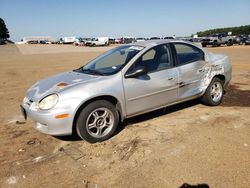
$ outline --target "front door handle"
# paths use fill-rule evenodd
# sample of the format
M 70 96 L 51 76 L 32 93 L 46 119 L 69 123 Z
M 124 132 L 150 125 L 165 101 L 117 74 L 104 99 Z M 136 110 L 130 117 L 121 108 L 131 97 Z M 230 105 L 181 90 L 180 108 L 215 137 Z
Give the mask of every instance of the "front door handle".
M 170 80 L 168 81 L 173 80 L 175 79 L 172 77 L 167 79 Z

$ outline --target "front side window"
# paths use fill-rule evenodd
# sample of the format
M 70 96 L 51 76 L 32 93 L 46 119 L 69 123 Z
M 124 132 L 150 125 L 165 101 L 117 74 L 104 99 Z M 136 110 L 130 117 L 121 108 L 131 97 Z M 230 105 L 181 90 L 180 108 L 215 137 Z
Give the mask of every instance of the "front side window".
M 186 64 L 197 61 L 204 60 L 204 52 L 200 49 L 194 46 L 186 44 L 178 43 L 174 44 L 174 46 L 177 54 L 177 58 L 180 65 Z
M 129 68 L 128 73 L 132 72 L 137 68 L 143 66 L 141 67 L 145 67 L 148 73 L 159 71 L 164 69 L 171 68 L 172 66 L 172 62 L 170 50 L 168 46 L 169 45 L 160 45 L 151 49 L 145 53 Z
M 126 45 L 127 46 L 122 46 L 112 49 L 93 60 L 86 65 L 81 68 L 80 71 L 91 74 L 95 74 L 108 75 L 117 73 L 121 68 L 125 65 L 138 53 L 144 48 L 140 46 Z

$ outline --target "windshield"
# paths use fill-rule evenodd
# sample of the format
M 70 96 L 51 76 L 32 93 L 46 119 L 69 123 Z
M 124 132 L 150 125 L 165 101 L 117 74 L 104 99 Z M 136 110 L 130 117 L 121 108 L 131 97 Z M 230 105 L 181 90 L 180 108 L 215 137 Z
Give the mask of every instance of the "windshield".
M 121 46 L 110 50 L 96 58 L 80 69 L 83 72 L 88 74 L 92 74 L 107 75 L 114 74 L 121 70 L 123 66 L 124 66 L 139 52 L 144 48 L 140 46 L 126 45 L 125 46 Z

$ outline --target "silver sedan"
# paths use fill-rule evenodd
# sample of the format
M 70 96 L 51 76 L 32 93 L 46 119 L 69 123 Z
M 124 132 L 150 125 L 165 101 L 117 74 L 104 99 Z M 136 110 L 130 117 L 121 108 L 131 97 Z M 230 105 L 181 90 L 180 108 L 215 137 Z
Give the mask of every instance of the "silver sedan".
M 29 117 L 36 122 L 34 127 L 41 132 L 52 135 L 69 135 L 76 131 L 81 138 L 91 143 L 105 140 L 111 137 L 114 133 L 119 125 L 124 119 L 171 105 L 198 98 L 205 104 L 212 106 L 219 105 L 223 98 L 223 93 L 231 78 L 232 69 L 227 56 L 210 53 L 197 46 L 187 42 L 172 40 L 151 40 L 124 45 L 114 48 L 91 61 L 86 65 L 72 71 L 62 73 L 39 81 L 32 86 L 28 91 L 21 105 L 21 109 L 25 117 Z

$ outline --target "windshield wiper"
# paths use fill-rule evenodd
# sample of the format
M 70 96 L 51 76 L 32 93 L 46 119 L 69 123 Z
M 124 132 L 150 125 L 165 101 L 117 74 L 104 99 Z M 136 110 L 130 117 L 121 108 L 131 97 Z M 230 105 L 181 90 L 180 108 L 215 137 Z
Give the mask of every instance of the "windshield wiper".
M 84 69 L 82 66 L 81 71 L 83 72 L 97 75 L 103 75 L 101 76 L 105 75 L 105 74 L 93 69 Z

